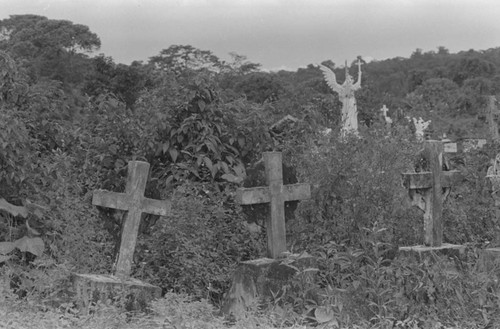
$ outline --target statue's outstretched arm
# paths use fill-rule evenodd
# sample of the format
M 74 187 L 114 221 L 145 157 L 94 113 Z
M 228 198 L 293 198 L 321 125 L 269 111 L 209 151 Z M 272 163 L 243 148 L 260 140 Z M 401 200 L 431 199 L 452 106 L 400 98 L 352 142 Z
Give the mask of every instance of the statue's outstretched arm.
M 335 74 L 332 70 L 325 66 L 321 64 L 320 64 L 319 68 L 320 68 L 323 74 L 324 78 L 327 83 L 327 84 L 333 91 L 337 92 L 341 91 L 341 86 L 337 83 Z

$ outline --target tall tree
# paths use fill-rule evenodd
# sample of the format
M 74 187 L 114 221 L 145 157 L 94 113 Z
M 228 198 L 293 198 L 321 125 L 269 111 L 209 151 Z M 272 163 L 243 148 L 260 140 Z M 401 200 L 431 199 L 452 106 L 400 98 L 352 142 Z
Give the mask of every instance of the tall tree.
M 101 44 L 99 37 L 86 26 L 65 20 L 53 20 L 39 15 L 12 15 L 8 18 L 0 21 L 0 49 L 9 52 L 13 57 L 23 61 L 23 66 L 29 68 L 32 78 L 44 77 L 53 78 L 61 81 L 67 80 L 74 80 L 77 69 L 81 68 L 82 60 L 87 57 L 83 54 L 99 49 Z M 83 70 L 78 70 L 81 76 Z
M 190 45 L 173 45 L 168 48 L 161 50 L 159 55 L 154 56 L 149 58 L 149 63 L 164 71 L 171 72 L 178 74 L 187 69 L 192 70 L 206 69 L 210 71 L 219 72 L 222 67 L 222 61 L 210 51 L 198 49 Z

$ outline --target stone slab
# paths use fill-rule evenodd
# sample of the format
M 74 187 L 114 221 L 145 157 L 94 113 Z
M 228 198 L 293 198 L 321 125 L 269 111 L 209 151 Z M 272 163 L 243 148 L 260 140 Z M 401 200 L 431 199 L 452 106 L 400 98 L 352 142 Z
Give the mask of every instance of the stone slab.
M 430 261 L 430 264 L 444 264 L 451 260 L 451 268 L 447 269 L 454 271 L 460 270 L 468 259 L 467 245 L 446 244 L 436 247 L 421 245 L 405 247 L 399 247 L 398 257 L 405 257 L 420 262 L 426 260 Z
M 283 287 L 294 277 L 298 270 L 305 272 L 305 280 L 314 280 L 314 274 L 318 271 L 316 259 L 307 253 L 299 255 L 290 255 L 286 258 L 282 259 L 277 259 L 263 258 L 240 263 L 233 274 L 232 284 L 229 290 L 225 295 L 222 310 L 224 314 L 240 319 L 245 317 L 245 313 L 258 306 L 267 299 L 271 299 L 273 296 L 280 296 L 283 291 Z
M 440 246 L 436 247 L 421 245 L 413 246 L 399 247 L 399 251 L 403 252 L 406 251 L 419 252 L 417 253 L 436 251 L 457 250 L 461 253 L 465 252 L 466 247 L 467 246 L 463 245 L 447 244 L 445 243 Z
M 75 290 L 78 305 L 80 309 L 88 311 L 89 306 L 98 301 L 105 302 L 109 300 L 120 300 L 127 311 L 146 311 L 149 303 L 155 299 L 161 298 L 161 288 L 141 281 L 134 278 L 130 278 L 122 279 L 115 276 L 109 275 L 83 274 L 73 273 L 71 277 L 73 286 Z

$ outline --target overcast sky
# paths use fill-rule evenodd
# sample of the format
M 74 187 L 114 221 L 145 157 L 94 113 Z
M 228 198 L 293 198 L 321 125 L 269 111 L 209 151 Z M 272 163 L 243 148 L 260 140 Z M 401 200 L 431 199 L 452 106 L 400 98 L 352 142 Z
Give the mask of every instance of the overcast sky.
M 452 52 L 471 49 L 482 50 L 500 46 L 500 1 L 495 0 L 152 0 L 0 0 L 0 20 L 14 14 L 37 14 L 53 19 L 66 19 L 76 23 L 86 25 L 101 38 L 102 46 L 99 52 L 113 57 L 116 62 L 129 64 L 134 60 L 145 60 L 174 44 L 190 45 L 203 50 L 209 50 L 222 59 L 229 59 L 228 52 L 234 52 L 247 56 L 250 61 L 262 64 L 264 69 L 294 69 L 329 59 L 340 65 L 346 60 L 353 61 L 358 55 L 379 60 L 400 56 L 408 58 L 415 49 L 420 48 L 424 51 L 437 50 L 437 46 L 444 46 Z

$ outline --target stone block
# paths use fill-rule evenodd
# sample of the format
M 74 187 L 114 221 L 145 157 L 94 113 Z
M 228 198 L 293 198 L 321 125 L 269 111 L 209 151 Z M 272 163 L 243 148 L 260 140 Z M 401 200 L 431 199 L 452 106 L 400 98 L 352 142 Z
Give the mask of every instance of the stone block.
M 98 301 L 105 302 L 108 300 L 115 301 L 124 306 L 127 311 L 146 311 L 150 302 L 155 299 L 161 298 L 161 288 L 141 281 L 137 279 L 131 278 L 121 279 L 115 276 L 108 275 L 82 274 L 72 273 L 72 282 L 76 295 L 77 301 L 79 308 L 87 312 L 90 305 Z
M 461 245 L 449 244 L 445 243 L 440 246 L 436 247 L 422 245 L 412 246 L 399 247 L 399 255 L 413 257 L 420 261 L 425 257 L 429 257 L 433 258 L 435 256 L 446 256 L 452 258 L 460 258 L 465 257 L 466 245 Z
M 447 244 L 445 243 L 438 247 L 434 247 L 422 245 L 403 247 L 399 247 L 398 257 L 404 257 L 413 261 L 420 262 L 427 260 L 430 265 L 435 265 L 445 267 L 447 271 L 455 272 L 461 270 L 468 259 L 467 245 L 461 245 Z
M 222 309 L 224 314 L 233 316 L 238 319 L 243 318 L 246 312 L 257 306 L 262 302 L 275 296 L 279 296 L 283 291 L 283 287 L 288 284 L 298 271 L 303 271 L 305 280 L 312 282 L 317 271 L 317 263 L 315 258 L 306 253 L 299 255 L 290 255 L 286 258 L 282 259 L 277 259 L 263 258 L 240 263 L 233 275 L 232 284 L 225 296 Z

